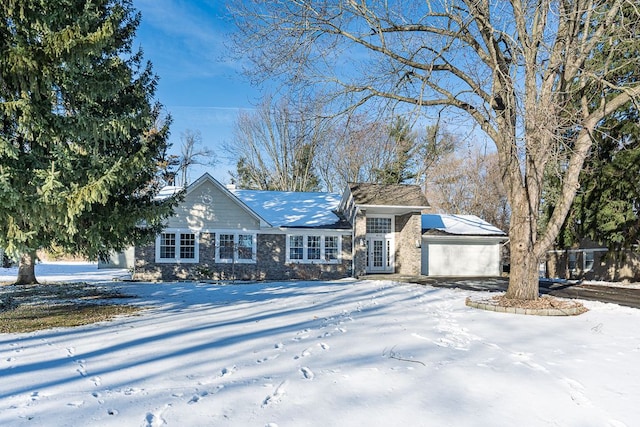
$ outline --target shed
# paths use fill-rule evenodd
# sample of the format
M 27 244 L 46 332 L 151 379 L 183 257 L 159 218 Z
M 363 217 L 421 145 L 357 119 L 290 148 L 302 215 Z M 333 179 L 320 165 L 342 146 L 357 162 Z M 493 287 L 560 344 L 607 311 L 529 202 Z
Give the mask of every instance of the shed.
M 503 243 L 507 240 L 507 236 L 503 231 L 474 215 L 430 214 L 422 214 L 422 249 L 421 271 L 423 275 L 432 276 L 467 277 L 495 277 L 501 275 L 501 252 Z

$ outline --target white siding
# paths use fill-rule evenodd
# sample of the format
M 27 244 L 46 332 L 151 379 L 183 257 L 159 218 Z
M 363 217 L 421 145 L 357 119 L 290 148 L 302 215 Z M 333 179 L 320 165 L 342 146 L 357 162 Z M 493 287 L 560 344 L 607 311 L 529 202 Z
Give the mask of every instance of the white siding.
M 243 230 L 255 230 L 260 228 L 259 221 L 240 205 L 237 201 L 210 182 L 205 180 L 202 184 L 195 188 L 186 195 L 184 200 L 175 210 L 175 215 L 168 220 L 167 228 L 199 230 L 221 229 L 230 230 L 238 229 Z
M 430 241 L 423 239 L 422 252 L 422 274 L 432 276 L 463 276 L 494 277 L 500 275 L 500 249 L 501 245 L 499 242 L 465 241 L 458 240 L 449 242 L 443 241 Z

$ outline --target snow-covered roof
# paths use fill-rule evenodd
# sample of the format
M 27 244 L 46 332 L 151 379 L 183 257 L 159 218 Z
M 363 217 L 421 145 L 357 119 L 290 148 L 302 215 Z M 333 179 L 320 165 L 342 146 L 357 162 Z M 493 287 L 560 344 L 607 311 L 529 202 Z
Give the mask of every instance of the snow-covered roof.
M 458 235 L 481 236 L 507 236 L 504 232 L 491 224 L 474 215 L 433 214 L 422 214 L 422 228 L 423 232 L 430 230 L 436 230 L 447 234 Z
M 155 197 L 155 200 L 163 200 L 173 196 L 180 192 L 180 191 L 184 189 L 184 187 L 176 186 L 166 186 L 161 189 Z
M 340 201 L 340 195 L 335 193 L 313 192 L 288 192 L 233 189 L 229 191 L 233 194 L 261 217 L 275 227 L 298 227 L 321 228 L 346 228 L 350 227 L 335 213 Z

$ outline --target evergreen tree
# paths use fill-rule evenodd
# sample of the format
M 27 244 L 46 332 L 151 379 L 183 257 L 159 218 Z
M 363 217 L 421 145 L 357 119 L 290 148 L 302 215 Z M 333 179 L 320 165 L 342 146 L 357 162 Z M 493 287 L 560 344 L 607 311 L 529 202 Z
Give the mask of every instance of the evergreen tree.
M 374 175 L 376 181 L 385 184 L 400 184 L 416 178 L 417 175 L 412 167 L 412 163 L 416 146 L 416 136 L 407 120 L 400 116 L 396 116 L 389 128 L 389 137 L 392 143 L 392 158 L 381 168 L 375 170 Z
M 153 237 L 161 227 L 163 219 L 171 213 L 175 198 L 164 201 L 155 200 L 160 184 L 160 168 L 167 145 L 169 120 L 160 122 L 160 106 L 153 101 L 157 80 L 149 63 L 143 61 L 142 51 L 132 51 L 132 43 L 140 18 L 129 0 L 7 0 L 0 4 L 0 243 L 13 256 L 21 256 L 17 283 L 35 283 L 34 265 L 37 250 L 59 247 L 70 253 L 81 254 L 93 259 Z
M 561 248 L 571 247 L 582 238 L 586 237 L 608 247 L 613 253 L 640 244 L 640 185 L 638 179 L 640 172 L 640 116 L 637 103 L 629 102 L 617 112 L 601 120 L 592 136 L 594 141 L 592 149 L 579 176 L 580 187 L 555 244 Z M 635 27 L 636 38 L 624 41 L 612 37 L 602 44 L 589 60 L 590 66 L 598 65 L 613 70 L 606 76 L 610 83 L 606 86 L 596 83 L 584 88 L 585 92 L 591 94 L 589 101 L 594 107 L 603 102 L 602 92 L 609 98 L 627 82 L 640 80 L 640 70 L 628 60 L 640 57 L 640 40 L 637 36 L 640 30 Z M 567 158 L 573 148 L 574 131 L 570 130 L 564 136 L 567 143 L 547 169 L 548 177 L 546 188 L 545 213 L 544 218 L 548 218 L 558 197 L 559 189 L 562 184 L 560 169 L 564 167 Z M 620 11 L 625 15 L 632 16 L 637 12 L 632 4 L 628 4 Z M 575 110 L 580 109 L 579 100 L 574 101 Z M 575 114 L 574 110 L 569 110 L 566 114 Z
M 636 107 L 629 103 L 627 111 L 612 117 L 602 123 L 594 148 L 580 176 L 581 188 L 577 195 L 558 242 L 561 247 L 570 247 L 582 237 L 587 237 L 606 246 L 614 253 L 632 247 L 640 242 L 640 184 L 638 180 L 640 173 L 640 116 Z

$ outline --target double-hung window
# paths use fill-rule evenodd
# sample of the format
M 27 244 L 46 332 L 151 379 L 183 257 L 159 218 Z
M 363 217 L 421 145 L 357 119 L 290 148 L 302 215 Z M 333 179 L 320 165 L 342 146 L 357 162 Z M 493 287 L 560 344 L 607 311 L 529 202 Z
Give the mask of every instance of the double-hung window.
M 287 235 L 287 262 L 298 263 L 338 263 L 340 258 L 340 236 L 309 235 Z
M 320 260 L 321 258 L 321 236 L 307 236 L 307 258 L 309 261 Z
M 339 257 L 339 253 L 338 236 L 325 236 L 324 241 L 325 241 L 324 252 L 324 258 L 326 262 L 337 262 Z
M 194 263 L 198 262 L 198 239 L 195 233 L 188 231 L 167 231 L 160 234 L 156 240 L 156 262 L 181 262 Z
M 288 258 L 293 261 L 300 260 L 304 260 L 304 244 L 305 236 L 299 235 L 288 236 L 289 249 L 288 250 Z
M 221 263 L 230 263 L 234 262 L 243 263 L 254 263 L 256 260 L 256 235 L 251 233 L 231 232 L 221 232 L 216 234 L 216 262 Z

